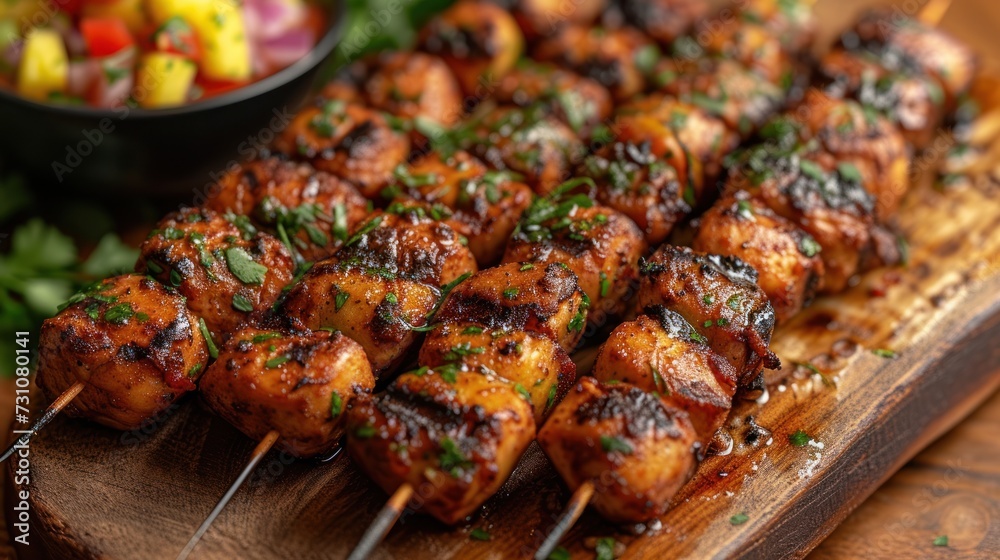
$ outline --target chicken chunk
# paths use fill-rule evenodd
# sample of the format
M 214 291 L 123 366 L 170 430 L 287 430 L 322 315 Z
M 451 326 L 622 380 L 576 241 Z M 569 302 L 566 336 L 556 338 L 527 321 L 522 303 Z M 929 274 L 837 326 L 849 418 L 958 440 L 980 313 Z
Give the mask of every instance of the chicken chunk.
M 135 274 L 115 277 L 94 285 L 74 296 L 56 316 L 44 321 L 40 332 L 37 383 L 51 400 L 78 382 L 85 382 L 85 389 L 64 409 L 69 416 L 86 418 L 109 427 L 122 430 L 136 429 L 169 407 L 180 397 L 196 388 L 195 383 L 209 361 L 208 348 L 196 316 L 186 308 L 183 295 L 145 276 Z
M 694 250 L 727 256 L 736 257 L 756 270 L 758 274 L 758 283 L 773 307 L 777 323 L 786 321 L 811 302 L 817 290 L 821 288 L 824 272 L 819 243 L 793 223 L 777 214 L 762 201 L 742 191 L 721 198 L 703 217 L 692 245 Z
M 495 86 L 496 81 L 502 79 L 514 66 L 524 50 L 524 38 L 514 17 L 502 8 L 484 0 L 459 0 L 447 10 L 430 21 L 421 32 L 420 44 L 425 51 L 442 58 L 457 78 L 466 96 L 481 100 L 486 98 Z
M 699 0 L 617 0 L 626 22 L 634 26 L 653 39 L 663 45 L 668 45 L 676 39 L 690 32 L 696 23 L 707 16 L 710 7 L 709 3 Z
M 250 216 L 257 225 L 278 236 L 287 238 L 290 246 L 302 261 L 317 261 L 332 255 L 369 213 L 366 208 L 367 200 L 351 185 L 325 172 L 317 171 L 307 164 L 288 162 L 273 157 L 247 162 L 231 169 L 218 181 L 203 206 L 221 215 L 230 214 Z
M 270 235 L 257 231 L 247 219 L 231 222 L 208 210 L 189 208 L 169 215 L 161 221 L 142 245 L 136 271 L 151 275 L 166 285 L 175 287 L 187 300 L 187 307 L 203 320 L 215 337 L 223 340 L 246 321 L 252 312 L 270 308 L 294 276 L 295 262 L 285 245 Z
M 595 27 L 568 25 L 552 36 L 542 40 L 533 51 L 534 58 L 540 61 L 553 63 L 595 80 L 609 90 L 616 101 L 627 100 L 645 89 L 647 74 L 652 70 L 660 55 L 656 45 L 635 28 L 627 27 L 611 30 Z
M 290 291 L 278 311 L 303 327 L 313 330 L 328 328 L 340 331 L 359 343 L 366 353 L 376 378 L 398 366 L 419 341 L 419 332 L 413 330 L 425 327 L 439 300 L 440 292 L 435 288 L 422 283 L 400 278 L 391 278 L 357 267 L 346 267 L 334 262 L 326 261 L 315 266 Z
M 487 329 L 477 325 L 460 323 L 443 325 L 429 332 L 420 350 L 419 364 L 441 372 L 451 365 L 461 370 L 496 376 L 511 383 L 521 396 L 527 398 L 532 405 L 536 423 L 540 424 L 551 409 L 568 391 L 576 380 L 576 366 L 565 351 L 554 341 L 544 336 L 525 331 L 503 331 Z
M 574 0 L 568 4 L 565 0 L 513 0 L 512 5 L 514 15 L 524 34 L 530 41 L 550 36 L 566 25 L 574 24 L 587 26 L 593 23 L 607 6 L 609 0 Z
M 548 112 L 567 125 L 576 133 L 585 135 L 610 117 L 613 109 L 613 102 L 610 92 L 602 85 L 596 81 L 550 64 L 540 63 L 525 59 L 520 61 L 516 67 L 501 80 L 493 96 L 500 103 L 524 108 L 541 103 Z
M 489 165 L 493 169 L 518 173 L 538 194 L 546 194 L 570 177 L 574 168 L 585 156 L 586 148 L 579 136 L 566 125 L 547 113 L 543 106 L 533 106 L 528 108 L 504 107 L 492 111 L 473 122 L 468 134 L 464 135 L 463 147 Z
M 498 490 L 507 479 L 537 432 L 531 406 L 510 383 L 490 376 L 472 372 L 456 371 L 452 368 L 448 373 L 423 369 L 400 376 L 385 392 L 370 399 L 360 399 L 348 412 L 348 446 L 352 457 L 385 492 L 394 492 L 401 484 L 410 484 L 416 491 L 417 508 L 448 524 L 458 523 L 477 509 Z
M 399 208 L 397 213 L 379 213 L 364 223 L 345 244 L 343 248 L 327 262 L 339 264 L 341 268 L 358 268 L 369 273 L 391 278 L 400 278 L 440 287 L 478 269 L 474 255 L 463 243 L 458 234 L 448 225 L 404 208 Z
M 750 0 L 743 2 L 737 15 L 738 20 L 763 25 L 771 35 L 778 38 L 786 50 L 798 56 L 807 54 L 816 38 L 818 26 L 812 8 L 816 0 Z
M 765 294 L 757 285 L 757 272 L 738 258 L 698 253 L 687 248 L 664 245 L 641 267 L 642 278 L 637 299 L 638 311 L 652 307 L 662 306 L 680 315 L 706 340 L 713 351 L 727 360 L 735 371 L 741 386 L 747 386 L 763 368 L 777 369 L 780 365 L 776 356 L 768 349 L 776 320 L 774 311 Z
M 662 306 L 650 306 L 634 321 L 623 323 L 616 328 L 602 347 L 595 362 L 592 375 L 601 382 L 623 382 L 648 392 L 658 394 L 669 405 L 687 413 L 701 444 L 705 446 L 726 420 L 736 390 L 737 373 L 729 363 L 713 351 L 705 338 L 680 315 Z
M 780 86 L 769 82 L 763 77 L 735 61 L 727 59 L 714 59 L 691 62 L 680 59 L 663 58 L 656 68 L 654 82 L 660 92 L 674 96 L 684 102 L 696 105 L 704 109 L 710 114 L 724 120 L 729 128 L 746 138 L 761 126 L 781 108 L 786 98 Z
M 432 218 L 442 220 L 467 239 L 469 248 L 480 266 L 491 266 L 500 260 L 505 246 L 521 215 L 531 202 L 533 192 L 527 185 L 511 180 L 507 173 L 488 171 L 483 164 L 465 152 L 458 151 L 449 159 L 438 153 L 429 154 L 397 172 L 395 182 L 383 193 L 408 206 L 414 201 Z
M 410 150 L 409 137 L 395 130 L 381 112 L 335 99 L 323 101 L 300 112 L 274 143 L 276 149 L 294 158 L 310 162 L 314 167 L 351 182 L 368 198 L 374 198 L 391 179 L 394 170 L 408 158 Z
M 876 214 L 882 221 L 894 215 L 903 196 L 908 191 L 910 152 L 901 133 L 889 120 L 853 101 L 834 98 L 816 89 L 810 89 L 802 104 L 791 113 L 793 122 L 802 126 L 789 127 L 787 122 L 777 122 L 771 137 L 764 139 L 774 142 L 774 135 L 798 134 L 801 142 L 816 141 L 819 145 L 817 149 L 825 152 L 834 158 L 837 164 L 853 166 L 857 173 L 851 173 L 876 200 Z
M 537 200 L 525 214 L 518 228 L 509 241 L 503 263 L 533 263 L 539 266 L 551 264 L 564 264 L 576 275 L 580 286 L 591 302 L 587 320 L 595 327 L 603 326 L 623 312 L 638 280 L 638 262 L 647 250 L 643 234 L 629 218 L 611 208 L 596 206 L 581 207 L 546 198 Z
M 558 264 L 536 265 L 532 263 L 509 263 L 481 271 L 455 287 L 445 299 L 435 318 L 435 322 L 446 324 L 467 323 L 502 332 L 526 331 L 547 337 L 556 342 L 567 352 L 572 352 L 582 336 L 590 303 L 586 295 L 580 288 L 577 277 L 567 266 Z
M 614 523 L 647 521 L 664 513 L 674 495 L 692 476 L 697 463 L 698 437 L 686 413 L 665 403 L 658 396 L 624 383 L 602 384 L 585 377 L 555 409 L 538 435 L 538 442 L 568 487 L 573 491 L 587 481 L 595 486 L 595 492 L 590 504 L 604 517 Z
M 374 69 L 363 87 L 367 101 L 373 107 L 387 112 L 397 117 L 409 120 L 420 118 L 429 119 L 442 126 L 450 127 L 456 124 L 464 112 L 463 94 L 458 81 L 447 64 L 438 57 L 418 52 L 389 52 L 378 56 Z
M 328 454 L 337 448 L 345 429 L 344 412 L 359 395 L 369 395 L 376 383 L 367 357 L 359 344 L 338 332 L 286 333 L 248 328 L 234 334 L 201 379 L 200 388 L 203 397 L 211 409 L 253 440 L 260 440 L 273 429 L 279 432 L 278 447 L 297 457 L 309 457 Z
M 669 127 L 655 118 L 644 114 L 626 114 L 615 119 L 608 143 L 587 159 L 580 167 L 580 173 L 592 179 L 597 184 L 592 197 L 600 203 L 620 212 L 637 224 L 649 244 L 656 245 L 665 240 L 677 223 L 692 210 L 700 194 L 701 186 L 696 180 L 702 177 L 699 161 L 690 158 L 674 133 Z

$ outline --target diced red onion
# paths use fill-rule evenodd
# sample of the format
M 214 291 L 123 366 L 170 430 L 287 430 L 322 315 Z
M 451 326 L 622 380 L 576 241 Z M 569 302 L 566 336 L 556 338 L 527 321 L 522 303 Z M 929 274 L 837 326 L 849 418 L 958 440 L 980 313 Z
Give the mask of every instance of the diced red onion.
M 244 5 L 245 19 L 249 35 L 253 38 L 259 40 L 270 40 L 281 36 L 292 29 L 302 27 L 305 21 L 307 13 L 304 3 L 299 0 L 245 0 Z
M 311 29 L 298 28 L 264 42 L 260 46 L 258 53 L 260 57 L 267 60 L 274 70 L 288 66 L 306 56 L 311 50 L 315 44 L 315 36 Z

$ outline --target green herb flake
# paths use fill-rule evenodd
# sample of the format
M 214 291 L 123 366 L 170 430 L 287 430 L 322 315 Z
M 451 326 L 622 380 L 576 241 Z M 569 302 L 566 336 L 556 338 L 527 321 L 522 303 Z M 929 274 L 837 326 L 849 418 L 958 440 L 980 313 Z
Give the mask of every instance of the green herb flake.
M 202 318 L 199 318 L 199 329 L 206 342 L 207 347 L 210 357 L 214 359 L 218 357 L 218 349 L 206 324 Z
M 471 539 L 479 541 L 490 541 L 491 537 L 490 533 L 483 529 L 479 528 L 475 528 L 469 534 Z
M 343 401 L 341 397 L 338 393 L 334 392 L 331 395 L 331 415 L 334 420 L 339 417 L 343 409 Z
M 606 274 L 602 271 L 600 274 L 600 297 L 607 297 L 609 293 L 610 287 L 610 282 L 608 279 Z
M 480 334 L 484 332 L 483 327 L 474 326 L 470 326 L 465 328 L 462 332 L 462 334 L 467 335 L 471 335 Z
M 253 259 L 247 251 L 238 247 L 230 247 L 225 250 L 225 256 L 230 272 L 238 279 L 245 284 L 262 284 L 268 271 L 267 267 L 256 262 Z
M 571 560 L 571 556 L 568 550 L 564 547 L 561 546 L 556 548 L 551 552 L 547 558 L 547 560 Z
M 473 467 L 475 464 L 468 460 L 461 451 L 456 443 L 448 437 L 444 437 L 440 442 L 441 453 L 438 458 L 440 469 L 448 473 L 455 478 L 461 476 L 464 471 Z
M 822 248 L 816 240 L 811 235 L 805 234 L 799 242 L 799 249 L 802 254 L 809 258 L 813 257 L 820 253 Z
M 811 438 L 805 431 L 800 429 L 793 433 L 788 436 L 789 441 L 793 446 L 798 447 L 802 447 L 808 444 Z
M 370 424 L 366 424 L 359 427 L 354 431 L 354 435 L 358 438 L 362 439 L 366 439 L 370 438 L 376 434 L 376 430 L 374 426 Z
M 233 295 L 232 302 L 232 307 L 237 310 L 243 312 L 248 313 L 253 311 L 253 304 L 248 298 L 241 294 L 238 293 Z
M 595 547 L 595 551 L 596 555 L 595 560 L 614 560 L 615 556 L 615 549 L 617 544 L 614 538 L 609 537 L 605 537 L 598 540 Z
M 195 377 L 201 372 L 203 364 L 199 362 L 194 365 L 189 369 L 188 373 L 188 377 Z
M 133 317 L 135 313 L 130 303 L 121 303 L 110 308 L 105 312 L 104 317 L 105 321 L 118 325 L 122 325 L 126 323 Z
M 631 445 L 622 438 L 615 436 L 606 436 L 602 435 L 600 438 L 601 445 L 605 452 L 611 453 L 614 452 L 618 452 L 627 455 L 633 454 L 633 449 Z
M 350 296 L 346 291 L 338 291 L 335 297 L 335 310 L 338 311 L 346 304 Z
M 949 540 L 947 535 L 942 535 L 935 538 L 932 542 L 933 546 L 938 547 L 949 547 Z
M 899 355 L 894 351 L 890 349 L 880 348 L 878 349 L 873 349 L 871 352 L 877 356 L 888 359 L 894 359 Z
M 518 383 L 513 388 L 519 393 L 521 397 L 525 399 L 526 401 L 531 402 L 531 394 L 522 384 Z
M 535 268 L 534 264 L 530 263 L 526 263 L 522 265 L 521 266 L 518 270 L 522 272 L 531 270 Z
M 511 287 L 503 290 L 503 296 L 505 299 L 512 300 L 518 296 L 519 292 L 519 288 L 515 287 Z
M 734 515 L 730 518 L 730 522 L 733 526 L 737 526 L 741 525 L 745 523 L 749 520 L 749 516 L 744 512 L 739 513 Z
M 277 356 L 266 361 L 265 366 L 270 369 L 276 368 L 290 361 L 291 359 L 289 356 L 283 355 L 281 356 Z

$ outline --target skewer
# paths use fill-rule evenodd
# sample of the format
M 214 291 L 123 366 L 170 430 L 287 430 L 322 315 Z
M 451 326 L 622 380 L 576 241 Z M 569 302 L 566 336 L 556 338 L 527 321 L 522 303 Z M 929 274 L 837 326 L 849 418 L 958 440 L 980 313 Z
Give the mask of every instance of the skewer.
M 933 27 L 938 25 L 951 5 L 952 0 L 930 0 L 917 14 L 915 18 L 926 25 Z
M 582 514 L 593 495 L 595 490 L 594 484 L 588 480 L 578 487 L 571 497 L 562 515 L 551 533 L 547 537 L 534 556 L 535 560 L 546 560 L 559 544 L 565 534 L 572 527 Z
M 409 484 L 403 484 L 393 494 L 366 531 L 359 543 L 349 556 L 347 560 L 364 560 L 368 558 L 376 547 L 382 542 L 402 513 L 406 505 L 412 496 L 414 491 L 413 487 Z
M 79 381 L 71 386 L 52 402 L 41 417 L 26 431 L 14 442 L 6 449 L 0 458 L 0 465 L 14 454 L 15 450 L 27 444 L 34 435 L 45 426 L 69 404 L 85 387 L 84 381 Z
M 176 560 L 186 560 L 215 520 L 250 474 L 273 446 L 279 437 L 279 432 L 272 430 L 264 436 L 255 448 L 245 468 L 232 484 L 177 557 Z

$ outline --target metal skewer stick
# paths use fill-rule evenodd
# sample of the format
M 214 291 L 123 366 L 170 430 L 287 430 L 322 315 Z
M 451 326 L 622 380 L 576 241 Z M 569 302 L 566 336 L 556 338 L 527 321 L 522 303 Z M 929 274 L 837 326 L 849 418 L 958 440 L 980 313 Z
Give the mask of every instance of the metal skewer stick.
M 378 545 L 382 542 L 402 513 L 413 494 L 414 490 L 410 484 L 402 484 L 393 494 L 366 531 L 359 543 L 349 556 L 347 560 L 366 560 Z
M 78 381 L 67 389 L 49 405 L 42 416 L 26 431 L 21 434 L 0 456 L 0 465 L 15 453 L 17 449 L 26 445 L 34 435 L 44 427 L 68 405 L 85 387 L 84 381 Z

